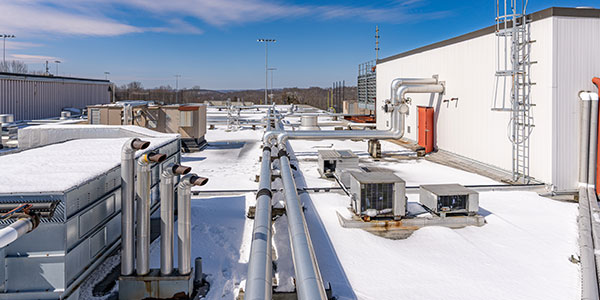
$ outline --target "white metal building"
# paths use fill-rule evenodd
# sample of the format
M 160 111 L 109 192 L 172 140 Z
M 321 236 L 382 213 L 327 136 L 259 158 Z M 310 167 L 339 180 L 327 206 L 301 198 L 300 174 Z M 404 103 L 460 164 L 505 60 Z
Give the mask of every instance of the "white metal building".
M 65 77 L 54 77 L 38 75 L 5 73 L 0 73 L 0 114 L 13 114 L 15 121 L 59 117 L 63 108 L 77 108 L 82 109 L 89 105 L 109 103 L 111 98 L 110 81 L 106 80 Z
M 495 27 L 491 26 L 473 32 L 386 58 L 377 61 L 377 129 L 389 128 L 389 115 L 382 110 L 383 101 L 390 98 L 390 83 L 396 77 L 428 77 L 438 75 L 440 81 L 445 81 L 446 91 L 442 97 L 431 97 L 426 94 L 411 94 L 412 103 L 407 121 L 406 139 L 417 140 L 417 106 L 432 106 L 435 110 L 435 141 L 438 148 L 511 171 L 512 161 L 512 145 L 507 136 L 510 113 L 492 111 L 497 53 Z M 594 76 L 600 76 L 600 9 L 558 8 L 554 7 L 530 14 L 532 21 L 530 27 L 531 39 L 536 41 L 531 46 L 531 60 L 538 62 L 531 67 L 532 90 L 533 116 L 535 125 L 530 137 L 530 176 L 547 183 L 552 183 L 557 190 L 571 190 L 577 188 L 579 132 L 579 90 L 596 90 L 591 81 Z

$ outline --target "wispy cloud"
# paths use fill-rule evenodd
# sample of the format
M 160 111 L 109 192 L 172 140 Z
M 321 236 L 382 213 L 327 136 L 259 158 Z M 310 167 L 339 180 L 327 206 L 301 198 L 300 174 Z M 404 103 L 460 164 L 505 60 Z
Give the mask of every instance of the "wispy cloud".
M 197 20 L 207 25 L 220 27 L 288 18 L 310 18 L 318 20 L 345 19 L 398 23 L 439 18 L 448 14 L 444 11 L 424 12 L 412 12 L 411 8 L 422 5 L 425 0 L 393 0 L 384 5 L 330 5 L 326 4 L 316 5 L 298 4 L 289 2 L 260 0 L 173 0 L 166 1 L 146 0 L 23 0 L 10 3 L 0 2 L 0 22 L 7 31 L 43 34 L 59 34 L 105 36 L 111 36 L 152 31 L 159 32 L 201 34 L 203 30 L 183 19 Z M 117 15 L 126 20 L 128 14 L 134 14 L 139 19 L 140 11 L 144 12 L 146 17 L 156 22 L 158 26 L 148 27 L 125 23 L 116 19 Z M 129 8 L 122 11 L 118 8 Z

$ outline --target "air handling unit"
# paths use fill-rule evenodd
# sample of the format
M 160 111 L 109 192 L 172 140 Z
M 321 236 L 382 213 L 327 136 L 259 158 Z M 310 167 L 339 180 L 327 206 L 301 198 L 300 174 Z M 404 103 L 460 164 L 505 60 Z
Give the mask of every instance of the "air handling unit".
M 320 174 L 324 177 L 333 177 L 333 174 L 338 170 L 354 168 L 358 168 L 358 156 L 349 150 L 318 150 L 318 167 Z
M 438 184 L 434 185 L 422 185 L 420 188 L 420 202 L 428 209 L 434 213 L 443 216 L 447 214 L 463 214 L 474 215 L 478 212 L 479 206 L 478 193 L 459 184 Z
M 406 215 L 406 199 L 405 194 L 406 182 L 391 172 L 350 172 L 351 176 L 351 201 L 352 208 L 356 214 L 364 218 L 383 217 L 392 217 L 396 219 L 400 218 Z

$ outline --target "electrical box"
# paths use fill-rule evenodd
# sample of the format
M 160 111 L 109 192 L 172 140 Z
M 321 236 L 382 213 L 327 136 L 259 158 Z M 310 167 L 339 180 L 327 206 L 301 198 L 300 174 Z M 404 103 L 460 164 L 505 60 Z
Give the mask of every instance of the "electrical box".
M 351 204 L 352 208 L 356 214 L 362 217 L 387 217 L 400 218 L 406 215 L 406 182 L 391 172 L 350 172 L 351 178 L 350 190 L 352 199 Z
M 434 213 L 443 216 L 447 214 L 462 214 L 475 215 L 479 209 L 479 201 L 477 192 L 458 184 L 437 184 L 433 185 L 424 185 L 420 186 L 420 202 L 428 209 Z
M 349 150 L 318 150 L 318 169 L 322 177 L 333 177 L 333 175 L 339 168 L 339 170 L 351 168 L 358 168 L 358 156 Z

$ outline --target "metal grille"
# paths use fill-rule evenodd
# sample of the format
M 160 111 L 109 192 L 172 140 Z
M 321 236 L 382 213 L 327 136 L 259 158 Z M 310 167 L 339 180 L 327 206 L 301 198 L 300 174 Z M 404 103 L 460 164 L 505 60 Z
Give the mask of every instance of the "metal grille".
M 361 207 L 363 211 L 367 209 L 372 209 L 381 210 L 389 208 L 393 208 L 394 184 L 392 183 L 380 183 L 378 184 L 374 183 L 372 184 L 361 184 Z
M 101 116 L 100 109 L 96 108 L 91 108 L 91 124 L 96 125 L 100 124 L 101 122 Z
M 442 212 L 443 211 L 449 211 L 462 210 L 466 209 L 467 202 L 468 198 L 468 195 L 452 195 L 448 196 L 440 196 L 438 200 L 438 211 Z
M 358 93 L 357 97 L 358 101 L 358 107 L 365 109 L 374 110 L 375 106 L 376 94 L 376 61 L 372 60 L 361 64 L 358 67 L 358 77 L 357 81 L 358 87 L 357 89 Z

